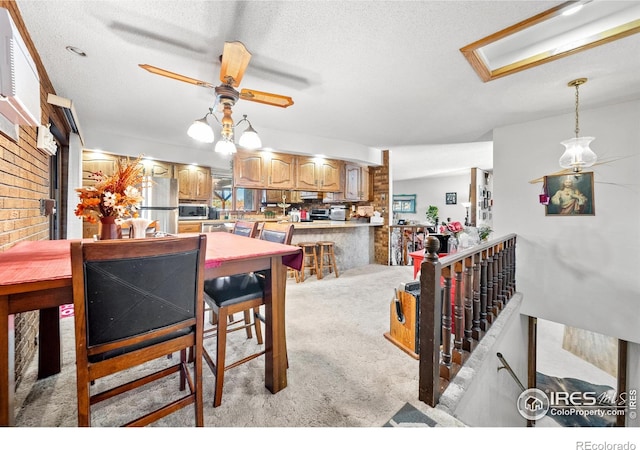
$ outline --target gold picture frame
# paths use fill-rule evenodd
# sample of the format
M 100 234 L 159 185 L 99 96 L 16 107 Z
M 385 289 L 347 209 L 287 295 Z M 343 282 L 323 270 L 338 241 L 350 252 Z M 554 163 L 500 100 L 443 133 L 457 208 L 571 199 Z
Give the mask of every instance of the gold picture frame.
M 545 183 L 549 197 L 548 203 L 545 207 L 547 216 L 591 216 L 595 215 L 594 201 L 594 181 L 593 172 L 581 172 L 562 175 L 555 175 L 545 176 Z

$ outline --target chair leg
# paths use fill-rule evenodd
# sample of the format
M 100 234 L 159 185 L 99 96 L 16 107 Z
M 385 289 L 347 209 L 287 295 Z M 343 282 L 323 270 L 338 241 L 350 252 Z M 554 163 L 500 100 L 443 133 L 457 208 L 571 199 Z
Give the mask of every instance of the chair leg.
M 256 333 L 257 343 L 261 345 L 263 344 L 263 338 L 261 324 L 261 320 L 259 320 L 259 313 L 260 315 L 259 307 L 255 307 L 253 311 L 254 319 L 255 331 Z
M 180 370 L 180 390 L 183 391 L 186 389 L 187 385 L 187 379 L 185 376 L 184 371 Z M 188 349 L 184 348 L 180 351 L 180 362 L 182 363 L 182 367 L 184 367 L 187 361 L 187 350 Z M 189 353 L 190 353 L 194 350 L 192 346 Z M 190 356 L 189 357 L 192 362 L 193 358 L 194 357 Z
M 248 309 L 243 312 L 244 316 L 244 320 L 246 328 L 245 329 L 247 337 L 247 339 L 251 339 L 253 337 L 250 325 L 251 323 L 251 313 Z
M 218 317 L 224 317 L 224 320 L 218 320 L 217 329 L 215 371 L 215 386 L 213 407 L 217 407 L 220 406 L 221 402 L 223 388 L 225 367 L 227 323 L 227 315 L 221 309 L 218 313 Z
M 77 385 L 77 389 L 78 427 L 90 427 L 90 390 L 89 383 L 83 382 L 78 381 Z

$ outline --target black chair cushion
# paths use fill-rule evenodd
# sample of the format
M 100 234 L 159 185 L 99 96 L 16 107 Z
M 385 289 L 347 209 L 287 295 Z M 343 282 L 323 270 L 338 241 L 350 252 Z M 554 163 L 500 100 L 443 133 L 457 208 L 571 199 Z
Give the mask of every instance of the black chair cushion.
M 263 283 L 262 279 L 253 273 L 242 274 L 220 277 L 214 279 L 206 280 L 204 285 L 205 299 L 212 307 L 211 300 L 219 307 L 240 303 L 249 300 L 263 296 Z
M 284 243 L 285 237 L 286 237 L 286 233 L 281 231 L 271 230 L 263 230 L 261 234 L 260 239 L 272 242 L 280 243 Z
M 240 227 L 236 227 L 233 232 L 233 234 L 244 236 L 250 236 L 252 230 L 250 228 Z

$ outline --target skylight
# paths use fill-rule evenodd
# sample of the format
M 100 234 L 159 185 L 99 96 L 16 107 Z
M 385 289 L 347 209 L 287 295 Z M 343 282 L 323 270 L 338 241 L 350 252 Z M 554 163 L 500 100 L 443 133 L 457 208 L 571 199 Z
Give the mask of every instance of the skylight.
M 585 0 L 567 2 L 491 35 L 460 49 L 480 77 L 485 82 L 551 61 L 624 37 L 640 32 L 640 2 L 616 1 L 597 1 Z M 570 14 L 566 14 L 577 6 L 584 6 Z

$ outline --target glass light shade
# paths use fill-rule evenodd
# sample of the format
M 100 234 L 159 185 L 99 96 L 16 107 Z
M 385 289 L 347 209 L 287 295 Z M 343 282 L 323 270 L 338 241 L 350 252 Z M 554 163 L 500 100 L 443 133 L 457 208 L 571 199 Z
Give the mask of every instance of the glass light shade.
M 597 156 L 589 147 L 590 142 L 594 140 L 594 137 L 575 137 L 561 142 L 561 144 L 565 146 L 565 151 L 559 160 L 559 164 L 563 168 L 571 169 L 575 172 L 580 172 L 585 167 L 590 167 L 594 165 L 597 160 Z
M 250 126 L 244 131 L 239 140 L 239 144 L 240 146 L 249 150 L 255 150 L 262 147 L 262 143 L 260 138 L 255 130 Z
M 227 140 L 219 140 L 216 144 L 214 150 L 215 152 L 225 154 L 232 154 L 236 152 L 236 148 L 235 144 L 231 141 Z
M 206 121 L 205 118 L 194 121 L 193 124 L 188 128 L 187 134 L 192 138 L 196 140 L 201 142 L 210 143 L 214 142 L 214 134 L 213 130 Z

